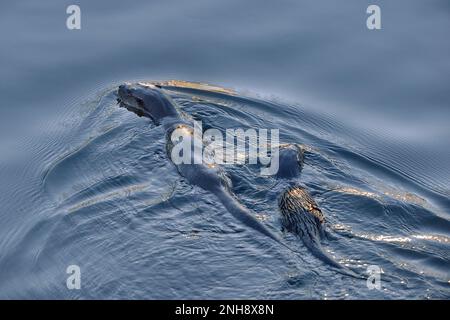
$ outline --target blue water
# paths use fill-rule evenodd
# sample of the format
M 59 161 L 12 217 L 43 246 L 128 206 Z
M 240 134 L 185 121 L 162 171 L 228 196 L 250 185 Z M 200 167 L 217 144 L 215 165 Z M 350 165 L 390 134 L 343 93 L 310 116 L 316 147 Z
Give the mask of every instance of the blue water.
M 340 298 L 421 299 L 450 298 L 450 128 L 450 57 L 450 7 L 447 1 L 344 1 L 278 1 L 257 1 L 76 1 L 82 12 L 82 30 L 70 31 L 65 26 L 67 1 L 22 1 L 3 5 L 0 14 L 0 97 L 0 298 L 168 298 L 200 298 L 311 299 Z M 327 229 L 333 238 L 324 242 L 324 248 L 341 263 L 363 275 L 370 264 L 382 268 L 382 290 L 368 290 L 365 281 L 344 276 L 311 255 L 299 239 L 281 230 L 275 195 L 270 191 L 276 180 L 260 177 L 252 166 L 227 166 L 235 195 L 271 229 L 303 254 L 296 254 L 245 227 L 235 220 L 212 194 L 185 183 L 166 156 L 162 129 L 116 105 L 113 92 L 122 81 L 140 79 L 178 79 L 206 82 L 237 90 L 235 95 L 177 88 L 169 92 L 185 112 L 212 128 L 279 128 L 282 142 L 299 143 L 309 150 L 299 182 L 305 185 L 327 217 Z M 368 31 L 365 24 L 367 5 L 377 3 L 382 9 L 382 30 Z M 66 268 L 73 263 L 81 267 L 81 290 L 66 289 Z

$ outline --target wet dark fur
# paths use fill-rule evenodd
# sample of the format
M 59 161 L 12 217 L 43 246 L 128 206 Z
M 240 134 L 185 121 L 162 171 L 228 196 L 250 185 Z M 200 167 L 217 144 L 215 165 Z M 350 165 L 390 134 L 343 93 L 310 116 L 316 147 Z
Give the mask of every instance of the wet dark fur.
M 280 197 L 278 203 L 280 209 L 282 225 L 288 231 L 298 235 L 302 238 L 306 237 L 310 239 L 320 239 L 323 233 L 322 226 L 325 220 L 324 215 L 314 200 L 302 186 L 294 186 L 287 189 Z

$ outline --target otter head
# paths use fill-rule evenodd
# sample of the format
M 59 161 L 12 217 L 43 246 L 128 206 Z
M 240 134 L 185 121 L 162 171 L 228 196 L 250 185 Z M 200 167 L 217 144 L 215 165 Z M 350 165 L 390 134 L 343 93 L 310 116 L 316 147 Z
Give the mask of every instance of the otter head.
M 135 113 L 141 117 L 143 116 L 152 119 L 155 123 L 159 123 L 160 120 L 166 117 L 177 116 L 178 113 L 173 102 L 170 99 L 158 86 L 149 84 L 134 83 L 136 84 L 126 84 L 120 85 L 117 92 L 118 100 L 121 106 Z
M 280 146 L 279 153 L 279 169 L 276 176 L 279 178 L 289 179 L 299 177 L 302 168 L 303 158 L 303 152 L 302 148 L 295 144 L 286 144 Z

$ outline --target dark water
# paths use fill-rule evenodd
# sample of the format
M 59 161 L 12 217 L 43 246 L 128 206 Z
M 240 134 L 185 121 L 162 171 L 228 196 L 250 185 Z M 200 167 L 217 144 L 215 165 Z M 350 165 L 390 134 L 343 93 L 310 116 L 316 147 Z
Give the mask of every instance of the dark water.
M 0 171 L 0 298 L 415 298 L 448 298 L 450 294 L 450 171 L 449 160 L 450 72 L 448 32 L 450 25 L 450 7 L 446 1 L 376 1 L 382 11 L 382 31 L 368 31 L 365 25 L 367 1 L 348 1 L 339 5 L 331 1 L 202 1 L 98 2 L 78 1 L 82 11 L 82 30 L 70 31 L 65 28 L 65 8 L 73 2 L 59 1 L 41 3 L 26 1 L 2 5 L 0 24 L 1 49 Z M 174 79 L 210 82 L 237 89 L 237 97 L 203 91 L 176 90 L 170 92 L 184 111 L 219 129 L 234 127 L 279 128 L 282 142 L 300 143 L 308 149 L 300 182 L 305 184 L 326 215 L 333 239 L 325 242 L 325 249 L 343 264 L 364 275 L 368 264 L 382 267 L 382 290 L 368 290 L 365 281 L 346 277 L 313 257 L 293 235 L 281 233 L 272 179 L 259 177 L 251 166 L 226 166 L 240 200 L 255 211 L 268 226 L 304 254 L 296 254 L 241 226 L 210 193 L 186 184 L 166 157 L 162 129 L 116 106 L 113 91 L 125 79 Z M 66 289 L 66 267 L 72 264 L 81 266 L 82 290 Z

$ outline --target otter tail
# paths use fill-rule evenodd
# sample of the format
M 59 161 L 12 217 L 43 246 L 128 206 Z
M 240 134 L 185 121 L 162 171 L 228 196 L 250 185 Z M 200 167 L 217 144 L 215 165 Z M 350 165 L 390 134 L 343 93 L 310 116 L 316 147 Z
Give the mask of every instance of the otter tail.
M 319 242 L 313 239 L 320 239 L 311 236 L 314 234 L 320 235 L 321 231 L 313 228 L 303 228 L 300 226 L 312 226 L 311 222 L 305 224 L 305 220 L 300 218 L 302 215 L 294 214 L 296 215 L 291 215 L 289 221 L 283 219 L 283 225 L 289 230 L 299 235 L 302 239 L 306 247 L 310 250 L 312 254 L 326 263 L 336 268 L 337 271 L 345 275 L 360 278 L 357 274 L 341 265 L 325 252 L 323 250 Z M 229 212 L 237 219 L 249 227 L 268 237 L 295 253 L 299 254 L 300 252 L 292 248 L 288 245 L 279 237 L 271 231 L 262 223 L 253 216 L 249 210 L 244 206 L 231 194 L 225 188 L 219 188 L 214 193 Z M 289 226 L 297 226 L 293 229 L 287 227 Z M 282 214 L 283 217 L 288 217 L 290 216 Z M 306 233 L 302 232 L 307 229 Z M 303 207 L 298 206 L 299 209 Z
M 363 276 L 359 275 L 353 271 L 346 267 L 342 265 L 327 253 L 324 251 L 320 244 L 315 244 L 309 243 L 306 241 L 304 241 L 305 245 L 315 257 L 319 259 L 325 263 L 335 268 L 336 271 L 344 275 L 359 279 L 367 279 Z
M 214 193 L 229 212 L 237 219 L 249 227 L 272 239 L 290 250 L 296 252 L 286 244 L 277 235 L 272 232 L 263 224 L 252 215 L 250 211 L 239 202 L 235 197 L 222 187 L 217 189 Z

